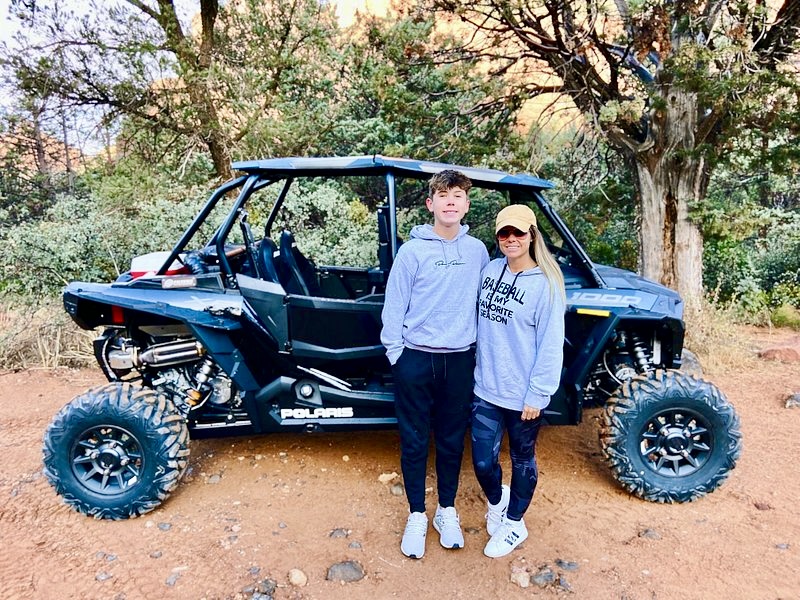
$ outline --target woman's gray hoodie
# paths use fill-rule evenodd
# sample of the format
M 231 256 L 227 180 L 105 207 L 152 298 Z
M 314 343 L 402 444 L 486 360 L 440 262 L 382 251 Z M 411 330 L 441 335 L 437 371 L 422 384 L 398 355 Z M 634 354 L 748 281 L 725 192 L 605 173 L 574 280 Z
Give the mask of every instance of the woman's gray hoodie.
M 476 299 L 481 279 L 481 272 L 490 260 L 485 245 L 477 239 L 467 234 L 469 227 L 463 224 L 453 240 L 444 239 L 435 233 L 432 226 L 428 224 L 413 227 L 409 240 L 400 247 L 388 279 L 382 318 L 383 326 L 380 337 L 391 365 L 396 362 L 405 347 L 432 352 L 454 352 L 466 350 L 476 339 Z
M 564 305 L 558 292 L 550 293 L 549 283 L 539 266 L 516 274 L 508 270 L 506 258 L 492 260 L 483 272 L 479 298 L 475 395 L 492 404 L 516 411 L 522 411 L 524 405 L 540 409 L 545 408 L 559 384 L 563 359 L 564 327 Z

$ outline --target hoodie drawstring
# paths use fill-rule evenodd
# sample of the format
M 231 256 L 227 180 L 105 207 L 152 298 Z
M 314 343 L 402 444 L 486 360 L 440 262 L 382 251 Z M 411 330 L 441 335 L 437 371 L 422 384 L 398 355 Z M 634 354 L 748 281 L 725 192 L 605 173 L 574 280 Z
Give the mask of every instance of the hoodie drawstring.
M 504 261 L 503 269 L 494 287 L 489 296 L 487 306 L 487 310 L 490 309 L 492 300 L 495 294 L 499 288 L 502 282 L 505 273 L 507 269 L 507 261 Z M 512 292 L 515 286 L 517 279 L 523 271 L 518 271 L 515 275 L 511 285 L 505 294 L 506 298 Z

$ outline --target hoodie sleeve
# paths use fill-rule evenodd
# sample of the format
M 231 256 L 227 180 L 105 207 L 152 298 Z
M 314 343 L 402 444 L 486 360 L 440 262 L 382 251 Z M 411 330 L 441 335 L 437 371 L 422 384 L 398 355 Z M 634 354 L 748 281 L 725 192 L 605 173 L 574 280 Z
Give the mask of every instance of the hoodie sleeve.
M 394 365 L 402 353 L 404 346 L 403 331 L 405 316 L 409 306 L 413 281 L 413 277 L 406 264 L 404 253 L 398 253 L 389 276 L 385 292 L 385 300 L 382 312 L 382 328 L 380 338 L 382 343 L 386 349 L 386 355 L 390 363 Z
M 536 338 L 536 360 L 530 374 L 528 388 L 524 400 L 524 405 L 543 410 L 549 403 L 551 395 L 558 389 L 563 361 L 564 327 L 564 318 L 565 306 L 558 293 L 554 293 L 551 301 L 549 288 L 545 286 L 537 307 Z
M 481 254 L 481 273 L 486 268 L 490 261 L 490 257 L 485 245 L 481 242 L 482 251 Z

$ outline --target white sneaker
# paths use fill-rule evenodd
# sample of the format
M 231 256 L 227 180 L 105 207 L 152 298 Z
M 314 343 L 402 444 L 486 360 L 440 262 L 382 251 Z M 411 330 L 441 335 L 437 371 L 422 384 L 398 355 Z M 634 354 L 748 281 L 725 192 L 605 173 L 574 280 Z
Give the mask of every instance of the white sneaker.
M 460 524 L 460 520 L 455 508 L 451 507 L 443 508 L 438 505 L 433 522 L 434 529 L 440 534 L 440 542 L 443 547 L 452 549 L 464 547 L 464 539 Z
M 523 520 L 517 521 L 513 521 L 505 518 L 495 533 L 488 542 L 484 550 L 485 555 L 492 558 L 497 558 L 507 555 L 528 538 L 528 532 Z
M 487 501 L 487 515 L 486 513 L 487 524 L 486 528 L 489 536 L 493 536 L 500 526 L 506 515 L 510 499 L 510 487 L 507 485 L 501 485 L 501 499 L 497 505 L 493 505 Z
M 428 525 L 428 519 L 425 513 L 417 512 L 411 512 L 408 518 L 401 544 L 401 550 L 405 556 L 418 559 L 423 557 L 425 550 L 425 543 Z

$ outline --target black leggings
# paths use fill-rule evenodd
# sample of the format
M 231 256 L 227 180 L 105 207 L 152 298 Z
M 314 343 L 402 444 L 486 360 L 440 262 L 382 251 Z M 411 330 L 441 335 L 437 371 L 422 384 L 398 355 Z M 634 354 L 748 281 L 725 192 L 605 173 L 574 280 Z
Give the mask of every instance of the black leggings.
M 432 353 L 405 348 L 393 368 L 395 387 L 395 405 L 401 441 L 401 465 L 406 494 L 411 512 L 425 512 L 425 487 L 430 431 L 432 426 L 436 451 L 436 467 L 438 499 L 443 508 L 454 506 L 463 454 L 466 430 L 469 422 L 469 410 L 472 394 L 475 359 L 473 350 L 450 353 Z
M 538 472 L 535 454 L 535 445 L 542 420 L 541 416 L 531 420 L 521 421 L 521 412 L 499 407 L 475 396 L 472 407 L 471 437 L 473 466 L 478 480 L 489 502 L 496 505 L 501 499 L 502 470 L 499 461 L 500 447 L 504 430 L 508 432 L 512 468 L 510 501 L 507 513 L 509 519 L 520 520 L 530 505 L 538 480 Z

